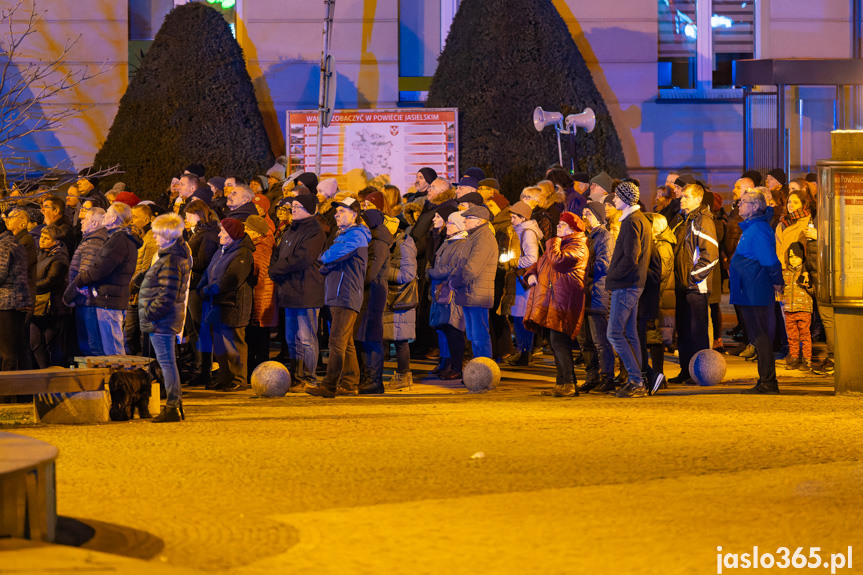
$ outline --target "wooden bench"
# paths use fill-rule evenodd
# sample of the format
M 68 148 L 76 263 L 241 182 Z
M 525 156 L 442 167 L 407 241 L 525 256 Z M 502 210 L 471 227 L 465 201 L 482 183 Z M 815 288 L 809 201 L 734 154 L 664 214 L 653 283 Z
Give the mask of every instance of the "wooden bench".
M 0 396 L 9 395 L 32 395 L 58 393 L 68 393 L 104 390 L 110 375 L 110 370 L 106 368 L 95 368 L 73 369 L 54 367 L 54 368 L 5 372 L 0 377 Z
M 56 447 L 45 442 L 16 434 L 0 432 L 0 516 L 0 539 L 10 537 L 50 542 L 54 540 L 56 524 L 56 506 L 55 461 L 59 451 Z

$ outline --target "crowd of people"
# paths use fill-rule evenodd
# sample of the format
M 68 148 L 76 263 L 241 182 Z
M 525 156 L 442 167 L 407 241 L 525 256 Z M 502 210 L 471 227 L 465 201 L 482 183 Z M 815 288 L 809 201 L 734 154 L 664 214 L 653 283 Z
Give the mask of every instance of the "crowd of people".
M 751 393 L 777 393 L 774 352 L 785 354 L 787 368 L 832 374 L 833 310 L 815 302 L 814 291 L 819 279 L 814 221 L 817 189 L 812 175 L 788 182 L 783 171 L 746 172 L 735 182 L 730 212 L 724 209 L 722 198 L 690 174 L 670 173 L 648 212 L 637 180 L 568 172 L 556 165 L 512 203 L 501 193 L 499 182 L 470 167 L 457 182 L 450 182 L 428 167 L 417 171 L 415 185 L 403 195 L 395 185 L 341 191 L 336 180 L 305 172 L 288 176 L 281 160 L 260 177 L 205 177 L 206 168 L 193 163 L 154 200 L 142 200 L 120 183 L 104 194 L 86 169 L 62 195 L 50 190 L 14 190 L 3 202 L 0 241 L 0 356 L 3 371 L 67 364 L 74 355 L 134 354 L 157 358 L 168 400 L 155 422 L 183 419 L 181 384 L 230 391 L 246 389 L 251 372 L 269 357 L 272 337 L 282 345 L 277 358 L 291 370 L 291 391 L 320 396 L 379 394 L 412 386 L 411 357 L 439 360 L 431 374 L 443 380 L 459 380 L 468 357 L 487 357 L 510 366 L 529 366 L 543 351 L 553 355 L 557 379 L 546 395 L 569 397 L 588 392 L 643 398 L 666 386 L 664 357 L 670 352 L 679 356 L 680 371 L 667 382 L 693 385 L 689 360 L 704 348 L 724 351 L 719 303 L 726 278 L 739 324 L 726 332 L 741 345 L 726 351 L 757 362 L 759 378 Z M 824 333 L 829 355 L 819 361 L 812 356 L 812 337 Z M 393 346 L 397 369 L 385 379 L 384 362 Z M 584 362 L 585 381 L 577 383 L 574 365 Z M 328 349 L 326 366 L 319 367 L 322 347 Z

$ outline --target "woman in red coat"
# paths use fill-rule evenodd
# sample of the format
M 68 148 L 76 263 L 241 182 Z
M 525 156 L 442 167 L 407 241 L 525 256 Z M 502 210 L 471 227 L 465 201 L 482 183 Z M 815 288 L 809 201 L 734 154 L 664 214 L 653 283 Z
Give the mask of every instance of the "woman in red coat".
M 579 216 L 564 211 L 557 226 L 557 236 L 548 240 L 544 255 L 524 273 L 531 287 L 524 319 L 525 326 L 536 332 L 543 326 L 550 330 L 549 341 L 553 351 L 557 371 L 556 385 L 553 391 L 543 393 L 560 397 L 577 396 L 572 355 L 572 343 L 580 329 L 585 304 L 584 283 L 588 252 L 584 223 Z

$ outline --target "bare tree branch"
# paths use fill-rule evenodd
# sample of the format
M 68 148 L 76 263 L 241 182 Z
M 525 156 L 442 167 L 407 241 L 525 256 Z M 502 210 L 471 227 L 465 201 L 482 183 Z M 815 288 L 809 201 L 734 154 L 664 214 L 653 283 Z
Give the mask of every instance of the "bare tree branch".
M 12 20 L 22 8 L 25 0 L 18 0 L 14 6 L 0 11 L 0 26 L 6 30 L 0 43 L 0 58 L 3 62 L 0 71 L 0 189 L 7 189 L 9 177 L 19 173 L 22 177 L 29 172 L 20 170 L 22 140 L 33 135 L 57 130 L 64 121 L 92 107 L 86 104 L 71 104 L 52 109 L 46 109 L 58 95 L 72 91 L 81 84 L 112 70 L 115 66 L 107 66 L 107 60 L 93 70 L 88 67 L 78 71 L 66 70 L 66 58 L 81 37 L 67 39 L 59 53 L 47 60 L 28 61 L 22 53 L 22 48 L 27 38 L 35 34 L 47 11 L 38 11 L 35 0 L 27 15 L 25 27 L 16 32 Z

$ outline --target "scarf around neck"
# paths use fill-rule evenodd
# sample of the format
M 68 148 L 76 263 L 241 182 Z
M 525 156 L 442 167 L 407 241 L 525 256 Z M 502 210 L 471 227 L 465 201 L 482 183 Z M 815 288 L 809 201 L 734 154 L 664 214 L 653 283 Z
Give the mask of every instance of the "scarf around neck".
M 792 212 L 789 212 L 784 215 L 780 217 L 780 222 L 784 224 L 787 227 L 791 225 L 802 218 L 809 216 L 810 212 L 805 208 L 800 209 Z

